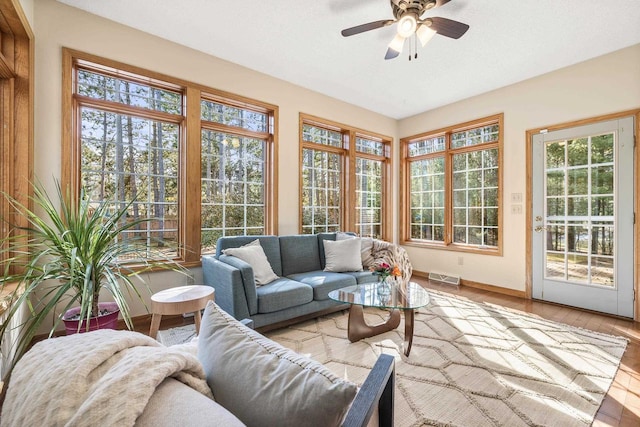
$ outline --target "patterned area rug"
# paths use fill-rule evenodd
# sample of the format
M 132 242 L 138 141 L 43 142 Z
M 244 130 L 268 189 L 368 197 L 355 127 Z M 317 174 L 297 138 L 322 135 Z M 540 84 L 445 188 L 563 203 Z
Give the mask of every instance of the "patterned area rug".
M 380 353 L 394 354 L 396 361 L 395 426 L 402 426 L 555 426 L 590 426 L 612 382 L 627 344 L 625 339 L 560 324 L 496 306 L 474 302 L 430 290 L 431 304 L 416 313 L 413 345 L 409 358 L 402 353 L 404 325 L 393 331 L 351 344 L 347 338 L 347 312 L 338 313 L 265 334 L 272 339 L 302 354 L 306 354 L 324 364 L 335 373 L 361 384 Z M 386 312 L 368 308 L 365 312 L 368 324 L 381 323 L 386 317 Z
M 505 426 L 546 426 L 557 427 L 590 426 L 612 382 L 627 344 L 626 339 L 568 326 L 489 304 L 479 303 L 430 290 L 431 304 L 416 313 L 414 341 L 409 358 L 403 355 L 403 323 L 395 330 L 351 344 L 347 338 L 348 312 L 337 313 L 264 334 L 283 345 L 317 360 L 337 374 L 359 384 L 363 382 L 380 353 L 395 355 L 396 364 L 395 426 L 448 426 L 464 427 Z M 190 341 L 195 334 L 194 325 L 159 332 L 159 340 L 167 346 Z M 366 308 L 365 317 L 370 325 L 386 320 L 386 311 Z

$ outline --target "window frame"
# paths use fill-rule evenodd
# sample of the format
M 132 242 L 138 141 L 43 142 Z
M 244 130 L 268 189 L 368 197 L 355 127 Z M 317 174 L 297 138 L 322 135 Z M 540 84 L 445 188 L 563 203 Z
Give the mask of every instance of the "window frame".
M 201 91 L 200 101 L 208 101 L 265 114 L 267 117 L 267 132 L 258 132 L 211 121 L 200 119 L 200 136 L 202 131 L 211 131 L 238 135 L 243 137 L 247 137 L 265 140 L 264 159 L 265 170 L 264 173 L 264 196 L 265 209 L 264 216 L 264 234 L 277 234 L 277 167 L 273 166 L 277 164 L 275 127 L 276 119 L 276 115 L 273 110 L 262 104 L 244 102 L 223 97 L 213 92 Z
M 401 217 L 400 226 L 400 243 L 404 245 L 434 249 L 502 256 L 503 252 L 503 223 L 504 209 L 503 190 L 504 114 L 500 113 L 478 119 L 406 137 L 400 139 L 400 145 L 402 154 L 400 172 L 401 191 L 400 196 Z M 453 155 L 458 154 L 487 150 L 495 147 L 498 151 L 498 232 L 497 247 L 486 247 L 479 245 L 462 244 L 453 242 Z M 413 239 L 411 235 L 411 162 L 438 157 L 444 157 L 444 200 L 444 242 Z M 489 125 L 499 125 L 497 141 L 487 142 L 452 149 L 452 134 Z M 445 137 L 444 151 L 418 155 L 409 157 L 409 144 L 422 140 L 437 137 Z
M 32 206 L 30 198 L 33 194 L 32 184 L 34 180 L 34 78 L 35 36 L 20 4 L 16 2 L 3 2 L 0 6 L 0 85 L 0 119 L 2 123 L 0 134 L 0 191 L 26 206 Z M 3 236 L 22 234 L 15 227 L 27 228 L 29 224 L 24 216 L 18 215 L 7 198 L 0 194 L 0 217 L 7 220 L 0 222 L 0 230 Z M 16 287 L 18 283 L 4 283 L 4 287 L 0 291 L 0 314 L 4 311 L 10 302 L 5 299 Z M 4 265 L 14 254 L 7 252 L 0 254 L 0 264 Z M 11 264 L 9 272 L 14 272 L 16 267 Z
M 340 213 L 341 231 L 356 231 L 357 214 L 356 209 L 356 158 L 362 158 L 382 162 L 381 240 L 390 240 L 392 236 L 392 198 L 391 194 L 392 182 L 392 166 L 393 138 L 387 136 L 300 112 L 299 117 L 299 217 L 299 233 L 303 233 L 303 149 L 310 149 L 328 152 L 340 155 L 342 168 Z M 342 147 L 320 144 L 304 140 L 303 135 L 304 125 L 310 125 L 337 132 L 342 135 Z M 356 137 L 378 141 L 382 143 L 384 152 L 382 156 L 356 151 Z
M 156 72 L 64 47 L 62 51 L 62 153 L 61 182 L 63 189 L 78 198 L 81 190 L 81 130 L 80 113 L 81 107 L 90 104 L 118 113 L 130 111 L 139 116 L 175 122 L 179 125 L 178 220 L 178 254 L 175 260 L 187 268 L 201 266 L 201 131 L 204 127 L 201 118 L 201 99 L 213 99 L 223 104 L 267 112 L 269 119 L 269 130 L 268 159 L 265 163 L 265 181 L 267 190 L 265 194 L 265 234 L 277 234 L 277 211 L 278 199 L 277 176 L 278 107 L 273 105 L 169 76 Z M 100 73 L 182 93 L 183 99 L 181 116 L 120 104 L 116 110 L 110 102 L 81 96 L 75 93 L 76 77 L 78 68 L 86 69 Z

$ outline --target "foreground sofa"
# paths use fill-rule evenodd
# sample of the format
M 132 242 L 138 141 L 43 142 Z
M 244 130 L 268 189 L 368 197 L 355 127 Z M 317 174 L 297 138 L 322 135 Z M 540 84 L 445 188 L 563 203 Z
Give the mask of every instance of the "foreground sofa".
M 279 322 L 323 312 L 348 308 L 348 304 L 339 303 L 329 299 L 328 293 L 333 290 L 352 285 L 377 281 L 377 277 L 370 272 L 362 262 L 367 256 L 373 260 L 371 253 L 373 241 L 369 238 L 370 245 L 359 244 L 357 256 L 361 261 L 358 270 L 346 268 L 336 268 L 343 271 L 326 271 L 325 241 L 345 240 L 356 237 L 345 233 L 322 233 L 315 235 L 259 236 L 245 236 L 223 237 L 218 240 L 215 256 L 205 256 L 202 260 L 204 283 L 215 288 L 215 300 L 218 305 L 237 319 L 251 318 L 256 328 L 262 328 Z M 228 249 L 241 247 L 251 243 L 258 240 L 277 279 L 265 285 L 257 286 L 252 266 L 241 259 L 223 253 Z
M 62 425 L 116 427 L 131 426 L 222 425 L 226 427 L 243 426 L 338 426 L 393 425 L 394 359 L 389 355 L 381 355 L 360 388 L 353 383 L 338 377 L 316 362 L 281 346 L 238 322 L 211 301 L 205 310 L 197 343 L 166 348 L 147 336 L 135 332 L 102 330 L 46 340 L 38 343 L 18 362 L 11 378 L 0 418 L 0 426 Z

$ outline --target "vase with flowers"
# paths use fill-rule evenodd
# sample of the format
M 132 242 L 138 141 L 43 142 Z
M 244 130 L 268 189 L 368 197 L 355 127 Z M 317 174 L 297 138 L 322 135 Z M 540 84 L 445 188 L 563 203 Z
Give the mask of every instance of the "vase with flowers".
M 385 262 L 380 262 L 373 265 L 370 269 L 374 275 L 379 276 L 379 282 L 377 290 L 379 294 L 385 296 L 390 294 L 391 290 L 391 286 L 387 279 L 391 276 L 396 277 L 401 275 L 400 271 L 398 267 L 394 265 L 393 267 L 389 264 Z

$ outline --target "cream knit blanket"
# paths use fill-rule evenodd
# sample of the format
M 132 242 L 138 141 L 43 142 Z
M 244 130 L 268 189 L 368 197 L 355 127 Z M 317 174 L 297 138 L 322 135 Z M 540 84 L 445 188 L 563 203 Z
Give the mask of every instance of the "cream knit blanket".
M 397 266 L 401 272 L 403 280 L 409 280 L 412 275 L 412 265 L 408 255 L 405 249 L 398 245 L 381 240 L 375 239 L 373 241 L 372 252 L 373 262 L 371 265 L 377 265 L 384 262 L 392 266 Z
M 20 360 L 13 371 L 3 408 L 0 426 L 133 426 L 137 418 L 141 414 L 158 385 L 167 377 L 173 377 L 211 398 L 212 394 L 206 383 L 202 366 L 196 357 L 186 352 L 163 346 L 147 336 L 131 331 L 100 330 L 92 332 L 45 340 L 38 343 Z

